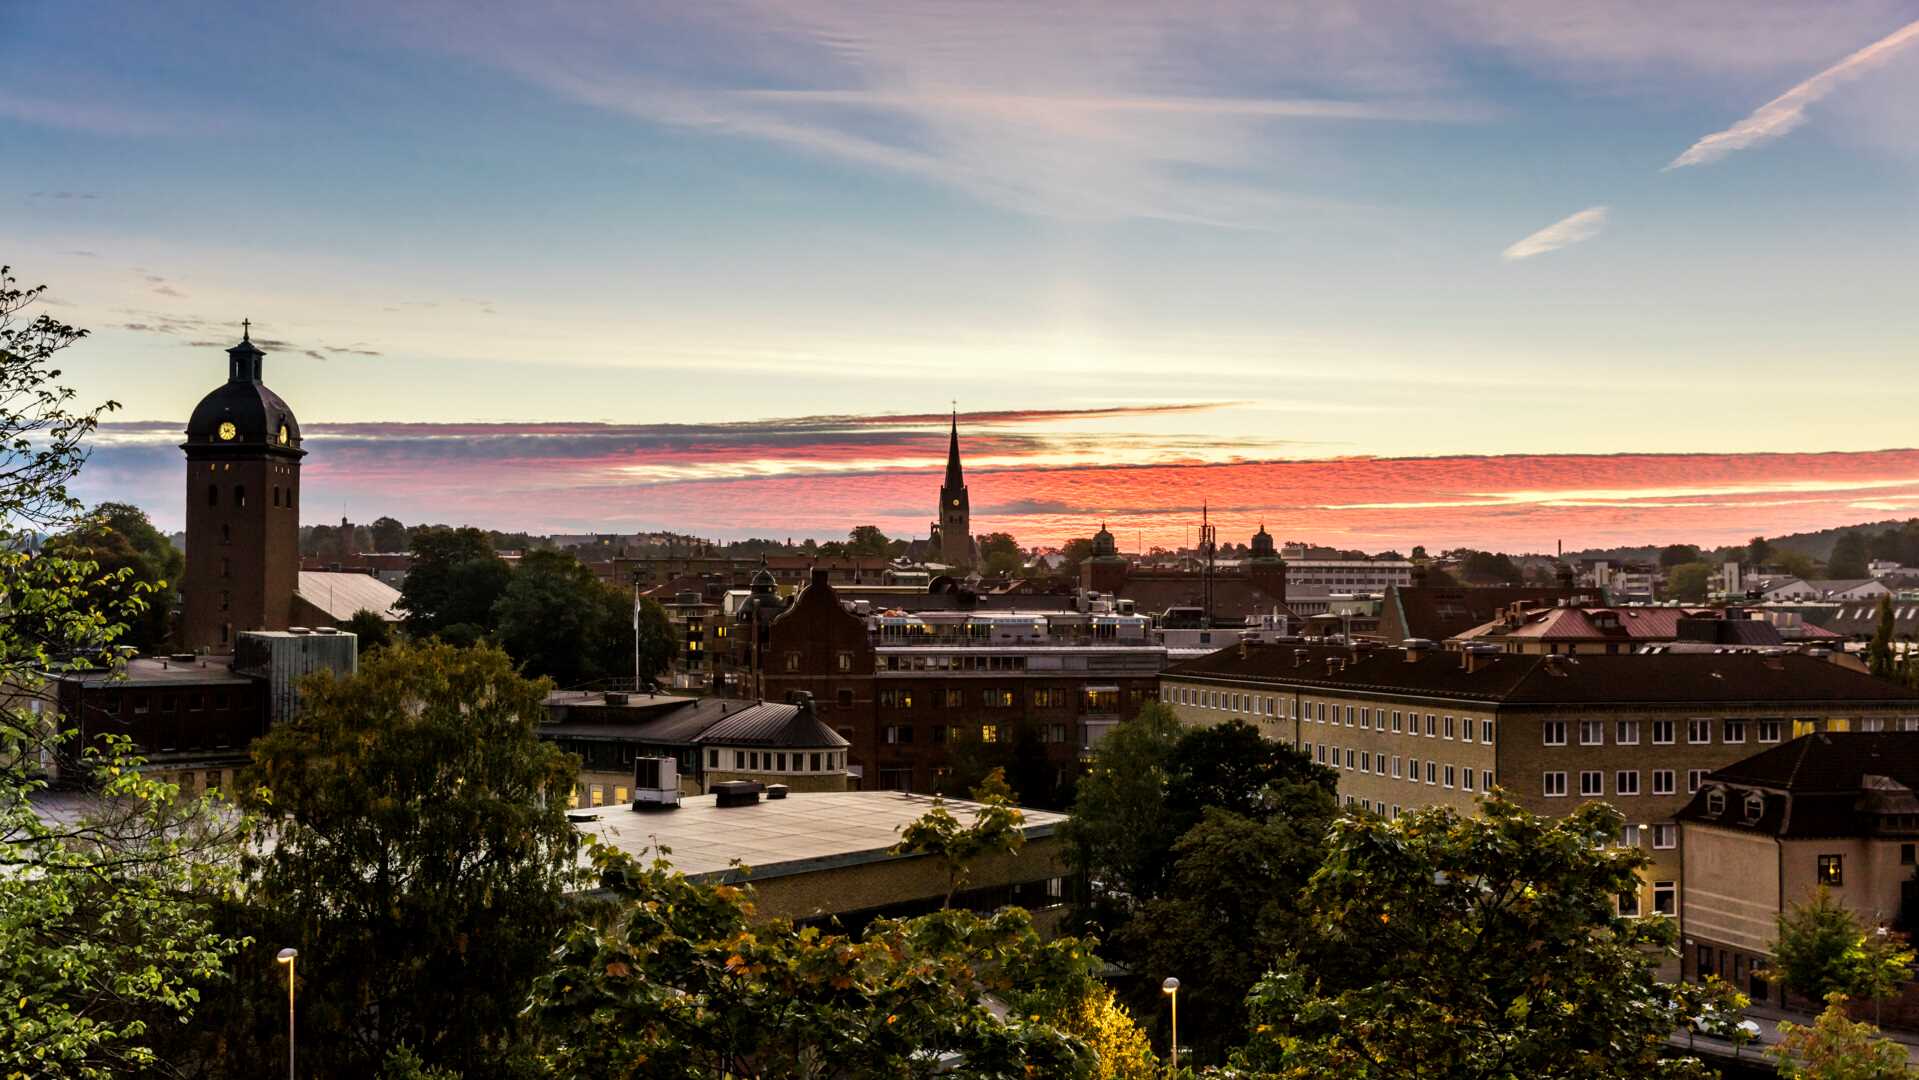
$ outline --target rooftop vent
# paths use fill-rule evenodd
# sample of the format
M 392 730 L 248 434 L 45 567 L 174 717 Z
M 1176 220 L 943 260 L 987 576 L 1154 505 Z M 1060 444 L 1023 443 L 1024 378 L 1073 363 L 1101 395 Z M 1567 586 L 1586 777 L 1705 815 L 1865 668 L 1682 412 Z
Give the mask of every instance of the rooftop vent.
M 632 810 L 676 809 L 680 801 L 680 795 L 676 760 L 671 757 L 638 757 L 634 766 Z
M 790 787 L 784 784 L 775 783 L 768 785 L 765 789 L 765 796 L 768 801 L 786 799 Z
M 327 626 L 314 628 L 314 633 L 324 635 L 336 635 L 341 632 L 337 627 Z
M 716 797 L 716 805 L 721 808 L 729 808 L 757 804 L 764 787 L 759 781 L 735 780 L 717 783 L 712 786 L 711 791 Z
M 313 633 L 310 628 L 302 626 L 289 626 L 287 632 L 291 634 L 300 635 L 307 635 Z
M 608 691 L 603 694 L 605 704 L 611 706 L 627 706 L 630 701 L 630 696 L 627 692 Z

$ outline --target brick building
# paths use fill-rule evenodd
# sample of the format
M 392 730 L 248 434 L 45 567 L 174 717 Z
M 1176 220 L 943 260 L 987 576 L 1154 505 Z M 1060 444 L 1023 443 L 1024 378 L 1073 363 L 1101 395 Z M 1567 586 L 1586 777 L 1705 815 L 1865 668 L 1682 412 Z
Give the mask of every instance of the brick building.
M 1822 659 L 1804 655 L 1700 654 L 1545 656 L 1412 648 L 1334 648 L 1250 643 L 1176 666 L 1165 674 L 1161 693 L 1186 722 L 1200 725 L 1240 719 L 1339 771 L 1339 794 L 1346 805 L 1392 815 L 1411 808 L 1442 804 L 1471 812 L 1478 797 L 1495 785 L 1532 812 L 1555 816 L 1587 800 L 1606 800 L 1627 815 L 1627 843 L 1645 846 L 1653 860 L 1644 890 L 1625 901 L 1629 910 L 1678 911 L 1680 871 L 1679 813 L 1710 773 L 1801 734 L 1818 731 L 1919 729 L 1919 694 Z
M 955 758 L 966 755 L 1005 760 L 1024 780 L 1028 800 L 1045 801 L 1039 789 L 1058 790 L 1077 769 L 1083 752 L 1155 693 L 1167 651 L 1152 641 L 1147 618 L 1054 611 L 1033 612 L 964 610 L 855 614 L 823 573 L 767 626 L 761 673 L 766 700 L 785 700 L 792 692 L 810 693 L 822 720 L 848 740 L 861 787 L 933 792 L 942 785 Z

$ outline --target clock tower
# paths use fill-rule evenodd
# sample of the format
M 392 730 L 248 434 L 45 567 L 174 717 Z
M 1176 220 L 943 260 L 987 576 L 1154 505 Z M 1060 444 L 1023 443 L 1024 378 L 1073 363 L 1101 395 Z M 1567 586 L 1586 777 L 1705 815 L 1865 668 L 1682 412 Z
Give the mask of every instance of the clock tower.
M 181 648 L 229 654 L 239 630 L 287 628 L 298 583 L 299 477 L 303 451 L 297 420 L 285 402 L 262 383 L 262 351 L 251 342 L 249 332 L 229 351 L 229 379 L 199 402 L 186 429 L 186 561 L 182 587 Z
M 937 556 L 940 562 L 954 567 L 971 567 L 976 563 L 974 542 L 970 529 L 970 503 L 962 472 L 957 432 L 957 411 L 953 415 L 945 479 L 939 494 L 938 533 Z

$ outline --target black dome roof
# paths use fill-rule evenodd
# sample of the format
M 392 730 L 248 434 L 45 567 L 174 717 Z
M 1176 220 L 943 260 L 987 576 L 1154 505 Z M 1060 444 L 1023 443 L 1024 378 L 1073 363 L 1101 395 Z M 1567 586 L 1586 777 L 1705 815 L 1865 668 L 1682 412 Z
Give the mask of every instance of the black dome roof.
M 189 444 L 268 446 L 296 451 L 301 440 L 298 422 L 289 406 L 261 381 L 261 360 L 264 354 L 247 339 L 229 350 L 230 376 L 228 381 L 205 396 L 192 413 L 186 432 Z M 233 439 L 220 439 L 220 431 L 224 423 L 232 423 L 235 431 Z M 281 441 L 282 426 L 286 431 L 286 440 Z

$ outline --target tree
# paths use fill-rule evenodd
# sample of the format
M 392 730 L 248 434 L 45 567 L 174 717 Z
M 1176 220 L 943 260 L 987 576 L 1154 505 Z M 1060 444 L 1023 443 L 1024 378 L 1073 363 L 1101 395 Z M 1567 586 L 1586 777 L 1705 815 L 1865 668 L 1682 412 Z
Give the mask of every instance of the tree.
M 1149 701 L 1132 720 L 1121 721 L 1099 742 L 1087 771 L 1077 785 L 1071 818 L 1061 828 L 1076 875 L 1086 882 L 1090 893 L 1086 911 L 1094 926 L 1121 923 L 1138 903 L 1157 895 L 1168 868 L 1172 846 L 1180 835 L 1166 815 L 1167 769 L 1183 727 L 1171 707 Z
M 871 525 L 860 525 L 851 530 L 848 541 L 845 546 L 845 555 L 857 557 L 886 557 L 889 553 L 890 541 L 878 527 Z
M 1669 1035 L 1717 989 L 1659 984 L 1656 969 L 1674 944 L 1674 925 L 1665 919 L 1618 916 L 1615 898 L 1638 887 L 1646 853 L 1614 846 L 1623 818 L 1609 807 L 1591 803 L 1559 819 L 1539 818 L 1495 794 L 1475 817 L 1447 808 L 1428 808 L 1389 822 L 1374 815 L 1348 815 L 1335 824 L 1327 857 L 1303 893 L 1298 945 L 1278 961 L 1250 997 L 1251 1038 L 1236 1056 L 1237 1067 L 1262 1074 L 1347 1077 L 1632 1078 L 1704 1073 L 1695 1059 L 1661 1062 Z
M 1714 568 L 1707 563 L 1698 561 L 1680 564 L 1671 568 L 1667 575 L 1666 594 L 1669 598 L 1691 603 L 1700 603 L 1706 601 L 1715 573 Z
M 356 635 L 360 655 L 364 656 L 374 649 L 389 645 L 393 639 L 391 624 L 377 612 L 361 608 L 341 628 Z
M 972 794 L 979 805 L 970 824 L 961 825 L 939 797 L 921 817 L 900 829 L 900 839 L 891 850 L 896 854 L 923 854 L 935 856 L 947 871 L 947 888 L 941 907 L 951 908 L 953 896 L 969 877 L 969 864 L 986 855 L 1015 853 L 1024 845 L 1023 816 L 1005 783 L 1003 770 L 995 769 Z
M 164 651 L 171 631 L 172 600 L 184 567 L 184 554 L 153 526 L 143 511 L 127 503 L 102 503 L 70 529 L 50 539 L 42 550 L 57 556 L 95 564 L 95 580 L 89 587 L 90 598 L 103 610 L 125 608 L 128 627 L 117 643 L 146 654 Z
M 1523 574 L 1508 554 L 1474 551 L 1467 556 L 1461 567 L 1461 574 L 1470 582 L 1495 582 L 1507 584 L 1519 584 L 1523 578 Z
M 1782 1021 L 1777 1025 L 1781 1040 L 1767 1051 L 1777 1062 L 1779 1074 L 1792 1080 L 1903 1080 L 1915 1076 L 1905 1045 L 1881 1036 L 1873 1025 L 1849 1020 L 1844 1008 L 1846 995 L 1836 993 L 1826 997 L 1827 1006 L 1809 1027 Z
M 456 529 L 438 526 L 420 531 L 413 536 L 413 561 L 402 587 L 398 606 L 406 612 L 406 631 L 418 639 L 438 635 L 458 644 L 472 644 L 493 630 L 493 608 L 505 590 L 513 571 L 496 554 L 484 533 L 471 527 Z
M 1120 954 L 1153 976 L 1176 973 L 1183 981 L 1183 1006 L 1209 1021 L 1186 1039 L 1202 1060 L 1214 1058 L 1245 1029 L 1247 995 L 1275 960 L 1293 945 L 1300 933 L 1298 896 L 1325 856 L 1327 832 L 1338 813 L 1335 797 L 1325 784 L 1294 780 L 1280 785 L 1268 795 L 1278 810 L 1262 820 L 1209 806 L 1198 824 L 1184 833 L 1173 847 L 1174 864 L 1162 896 L 1147 901 L 1136 916 L 1114 931 Z M 1157 977 L 1147 978 L 1146 995 L 1156 992 Z
M 409 549 L 408 534 L 406 527 L 399 521 L 389 516 L 382 516 L 374 521 L 369 528 L 369 534 L 372 550 L 376 552 L 401 552 Z
M 1867 554 L 1864 537 L 1856 530 L 1849 530 L 1841 535 L 1836 541 L 1827 565 L 1826 577 L 1836 579 L 1862 579 L 1868 577 Z
M 1749 542 L 1746 549 L 1746 559 L 1750 567 L 1756 570 L 1770 562 L 1774 553 L 1772 545 L 1762 536 L 1755 536 Z
M 1081 564 L 1086 560 L 1092 557 L 1093 545 L 1090 538 L 1077 538 L 1068 541 L 1061 547 L 1060 553 L 1065 560 L 1060 569 L 1062 575 L 1075 578 L 1079 576 Z
M 1698 546 L 1690 544 L 1673 544 L 1663 548 L 1659 555 L 1659 565 L 1664 569 L 1670 570 L 1683 564 L 1702 562 L 1702 553 Z
M 1772 561 L 1783 573 L 1802 579 L 1810 580 L 1818 577 L 1818 566 L 1810 556 L 1802 552 L 1787 550 L 1781 550 L 1776 553 Z
M 524 555 L 493 608 L 492 619 L 500 644 L 532 675 L 550 677 L 563 687 L 632 675 L 634 664 L 634 611 L 631 596 L 604 582 L 574 556 L 556 551 L 532 551 Z M 671 653 L 671 626 L 663 634 L 653 636 L 655 666 L 641 673 L 650 677 Z M 666 656 L 657 652 L 664 643 Z M 658 602 L 646 601 L 658 611 Z
M 1083 1041 L 1096 1059 L 1088 1080 L 1161 1080 L 1162 1070 L 1146 1036 L 1126 1008 L 1118 1002 L 1112 990 L 1100 987 L 1084 995 L 1063 1016 L 1061 1026 L 1069 1034 Z
M 671 1080 L 733 1076 L 778 1080 L 823 1077 L 851 1080 L 948 1075 L 961 1078 L 1088 1077 L 1093 1063 L 1086 1045 L 1066 1028 L 1078 1006 L 1094 993 L 1095 956 L 1076 939 L 1041 940 L 1023 909 L 1006 908 L 989 917 L 949 909 L 911 920 L 874 922 L 859 939 L 756 914 L 749 889 L 690 882 L 659 859 L 646 866 L 618 852 L 595 848 L 600 886 L 618 905 L 606 918 L 576 921 L 556 956 L 556 968 L 537 983 L 532 1010 L 544 1033 L 546 1073 L 561 1080 L 641 1076 Z M 1005 1004 L 1003 1020 L 989 1008 L 989 996 Z
M 1868 665 L 1872 674 L 1886 678 L 1894 678 L 1897 674 L 1897 663 L 1892 649 L 1895 631 L 1895 619 L 1890 596 L 1881 597 L 1878 607 L 1876 628 L 1867 650 Z
M 81 509 L 67 487 L 87 457 L 87 440 L 111 404 L 79 412 L 51 360 L 86 334 L 43 314 L 26 314 L 45 288 L 20 289 L 7 267 L 0 267 L 0 552 L 0 785 L 0 1075 L 62 1080 L 127 1075 L 152 1065 L 154 1033 L 192 1020 L 201 988 L 241 944 L 212 928 L 206 912 L 229 884 L 238 846 L 205 800 L 180 799 L 177 789 L 145 777 L 124 738 L 81 745 L 76 731 L 53 727 L 44 673 L 116 666 L 128 616 L 140 614 L 140 597 L 98 587 L 126 582 L 132 567 L 104 573 L 88 559 L 31 551 L 31 531 L 74 528 Z M 42 756 L 54 756 L 95 795 L 65 814 L 43 816 Z
M 392 645 L 366 656 L 357 674 L 343 678 L 324 671 L 303 683 L 303 710 L 255 742 L 253 766 L 243 776 L 242 804 L 259 815 L 260 846 L 245 862 L 248 902 L 265 936 L 299 948 L 302 979 L 303 1060 L 319 1075 L 369 1076 L 404 1042 L 428 1065 L 475 1075 L 500 1075 L 521 1031 L 519 1014 L 569 909 L 564 895 L 575 879 L 576 838 L 565 814 L 575 777 L 575 761 L 537 736 L 549 684 L 521 678 L 503 651 L 430 643 Z
M 1780 980 L 1794 992 L 1816 1002 L 1834 994 L 1880 998 L 1894 994 L 1907 975 L 1916 955 L 1901 937 L 1874 928 L 1869 931 L 1848 908 L 1835 901 L 1828 890 L 1821 886 L 1809 900 L 1797 902 L 1778 915 L 1772 969 Z

